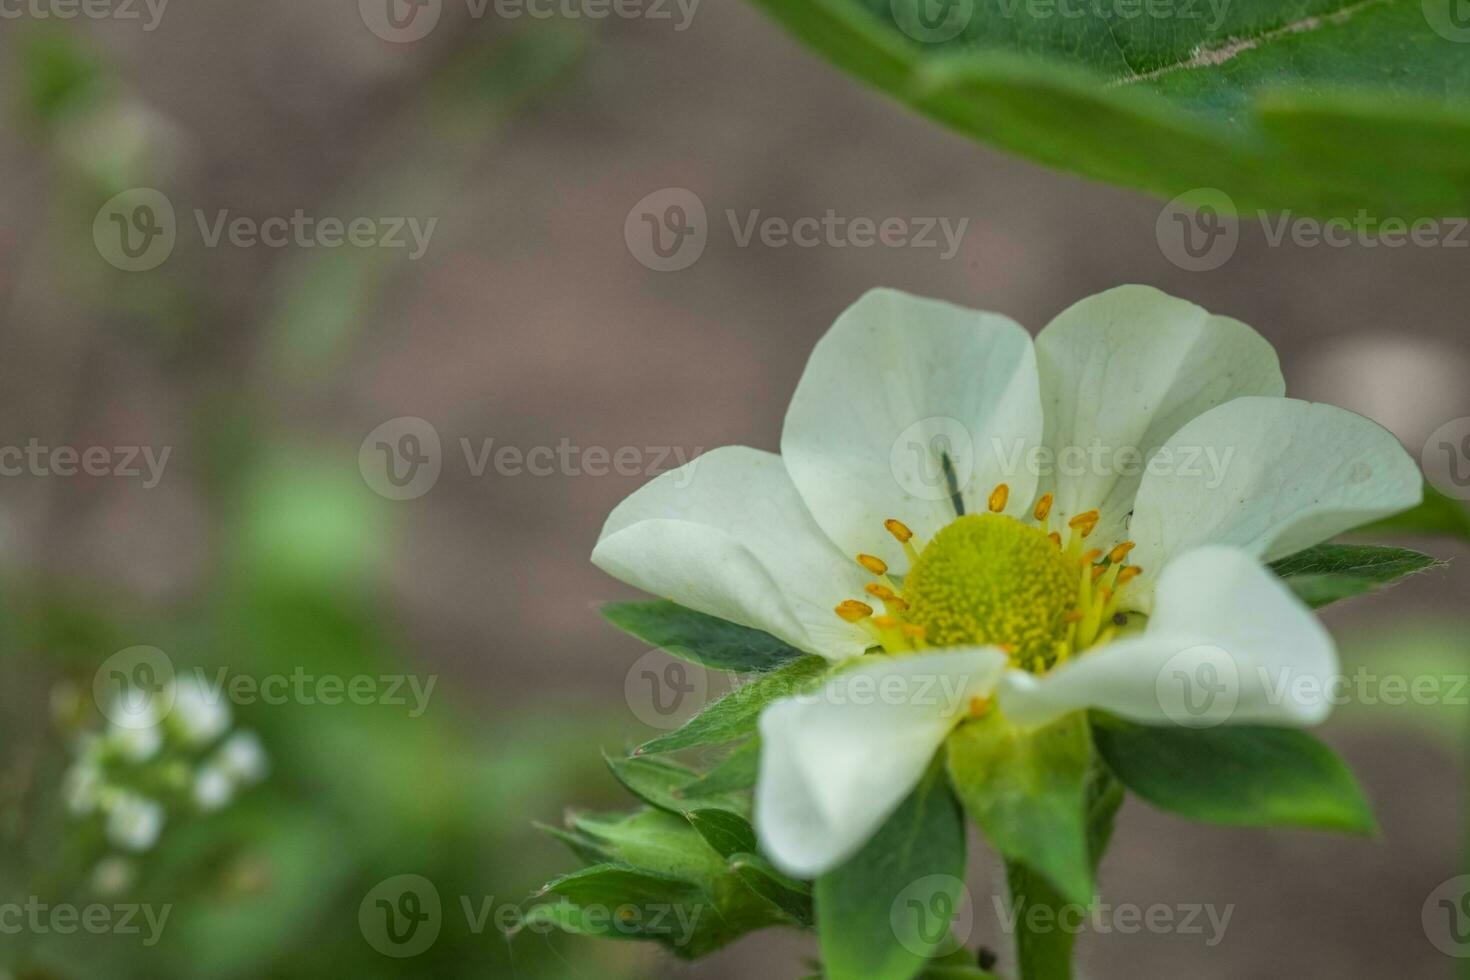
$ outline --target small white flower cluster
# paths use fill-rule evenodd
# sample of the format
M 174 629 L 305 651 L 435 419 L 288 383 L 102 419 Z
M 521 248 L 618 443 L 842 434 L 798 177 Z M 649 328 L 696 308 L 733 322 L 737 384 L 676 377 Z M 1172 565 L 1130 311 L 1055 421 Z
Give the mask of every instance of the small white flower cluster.
M 84 731 L 75 738 L 75 758 L 63 779 L 63 795 L 69 813 L 79 819 L 101 816 L 107 840 L 117 849 L 137 853 L 148 851 L 158 841 L 170 811 L 216 811 L 230 804 L 240 790 L 265 778 L 269 761 L 259 737 L 248 729 L 229 732 L 233 719 L 228 704 L 211 696 L 199 682 L 185 675 L 141 702 L 112 706 L 103 713 L 113 719 L 103 732 Z M 67 697 L 60 691 L 56 700 L 59 710 Z

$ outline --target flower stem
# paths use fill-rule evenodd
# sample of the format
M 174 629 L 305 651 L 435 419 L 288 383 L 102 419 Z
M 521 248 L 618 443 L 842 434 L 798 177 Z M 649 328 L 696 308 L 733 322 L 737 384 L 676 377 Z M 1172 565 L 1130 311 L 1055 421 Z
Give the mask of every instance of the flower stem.
M 1056 891 L 1045 877 L 1021 863 L 1008 861 L 1006 867 L 1015 933 L 1016 955 L 1020 980 L 1071 980 L 1073 952 L 1080 924 L 1086 915 Z M 1111 836 L 1115 816 L 1124 796 L 1120 782 L 1098 760 L 1088 787 L 1088 845 L 1095 875 Z M 1033 912 L 1044 907 L 1046 912 Z

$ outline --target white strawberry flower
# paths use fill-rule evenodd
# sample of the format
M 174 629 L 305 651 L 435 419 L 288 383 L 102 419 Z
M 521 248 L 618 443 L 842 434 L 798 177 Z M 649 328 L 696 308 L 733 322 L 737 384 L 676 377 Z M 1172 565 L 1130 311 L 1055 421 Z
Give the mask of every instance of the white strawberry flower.
M 1305 727 L 1325 719 L 1327 700 L 1298 698 L 1281 677 L 1329 682 L 1339 669 L 1333 641 L 1311 613 L 1263 564 L 1419 503 L 1423 483 L 1414 462 L 1392 435 L 1369 420 L 1336 407 L 1288 399 L 1274 349 L 1250 327 L 1144 286 L 1123 286 L 1084 300 L 1059 315 L 1034 340 L 1010 319 L 888 290 L 872 291 L 846 310 L 816 347 L 789 406 L 778 455 L 743 447 L 717 449 L 639 489 L 610 514 L 592 559 L 613 576 L 690 608 L 775 635 L 797 648 L 844 664 L 819 693 L 776 701 L 764 711 L 755 821 L 764 849 L 788 873 L 814 878 L 854 854 L 912 790 L 953 728 L 969 716 L 998 711 L 1012 724 L 1032 728 L 1085 708 L 1099 708 L 1142 723 L 1174 724 L 1180 712 L 1161 695 L 1160 678 L 1232 670 L 1230 698 L 1201 721 Z

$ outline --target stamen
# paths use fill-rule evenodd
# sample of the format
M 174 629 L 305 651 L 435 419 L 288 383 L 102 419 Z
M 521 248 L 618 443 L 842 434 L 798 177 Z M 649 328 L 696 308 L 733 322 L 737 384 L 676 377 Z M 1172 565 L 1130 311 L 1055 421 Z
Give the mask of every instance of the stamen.
M 1090 564 L 1096 561 L 1103 554 L 1102 549 L 1090 549 L 1082 554 L 1082 562 Z
M 884 521 L 885 527 L 902 545 L 911 567 L 919 561 L 920 552 L 913 539 L 913 531 L 904 523 L 896 519 L 891 518 Z
M 836 614 L 845 621 L 852 623 L 856 623 L 871 617 L 874 612 L 872 607 L 860 601 L 849 599 L 838 604 L 835 608 Z
M 897 618 L 891 615 L 887 614 L 873 617 L 873 624 L 882 630 L 890 630 L 898 628 L 899 622 Z
M 927 632 L 923 626 L 916 624 L 912 624 L 904 623 L 900 628 L 903 635 L 908 638 L 916 640 L 922 640 L 926 637 Z
M 1124 541 L 1115 547 L 1109 554 L 1109 561 L 1114 564 L 1120 564 L 1135 546 L 1135 542 L 1131 541 Z
M 1003 512 L 1008 502 L 1009 490 L 1007 483 L 1000 483 L 995 487 L 988 500 L 988 506 L 990 511 L 994 513 L 998 513 Z
M 1141 566 L 1131 565 L 1121 569 L 1118 578 L 1118 585 L 1122 586 L 1141 574 L 1143 570 Z
M 988 714 L 991 705 L 989 699 L 977 696 L 970 699 L 969 707 L 969 716 L 975 718 L 980 718 Z
M 1060 550 L 1062 546 L 1061 536 L 1059 532 L 1053 531 L 1048 536 Z
M 896 598 L 896 593 L 886 585 L 878 582 L 865 584 L 865 591 L 870 594 L 881 600 L 887 601 Z
M 885 575 L 888 570 L 888 565 L 881 559 L 875 556 L 867 554 L 859 554 L 856 559 L 859 564 L 875 575 Z
M 1054 498 L 1052 493 L 1049 492 L 1042 495 L 1036 503 L 1034 511 L 1034 516 L 1037 521 L 1046 521 L 1050 512 Z
M 890 518 L 884 521 L 884 527 L 901 543 L 906 543 L 910 541 L 913 536 L 913 532 L 905 524 L 898 520 Z
M 1107 569 L 1109 567 L 1101 564 L 1092 566 L 1091 573 L 1092 580 L 1095 581 L 1101 577 Z
M 1068 522 L 1069 527 L 1079 531 L 1082 537 L 1087 537 L 1095 528 L 1100 518 L 1097 508 L 1074 516 Z
M 1083 617 L 1083 611 L 1079 608 L 1075 608 L 1068 611 L 1063 618 L 1063 622 L 1068 623 L 1075 623 L 1080 621 Z

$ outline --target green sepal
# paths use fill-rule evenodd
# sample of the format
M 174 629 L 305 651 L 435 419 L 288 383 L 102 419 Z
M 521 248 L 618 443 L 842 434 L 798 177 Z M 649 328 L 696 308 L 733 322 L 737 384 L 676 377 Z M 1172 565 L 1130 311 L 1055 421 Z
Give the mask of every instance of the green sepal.
M 1404 548 L 1353 544 L 1321 544 L 1272 563 L 1270 567 L 1310 607 L 1319 608 L 1340 600 L 1374 591 L 1410 575 L 1444 563 L 1434 557 Z
M 760 714 L 765 707 L 775 700 L 811 689 L 830 671 L 830 663 L 821 657 L 804 656 L 772 670 L 758 674 L 706 708 L 675 731 L 657 737 L 643 744 L 636 750 L 638 754 L 671 752 L 695 747 L 725 743 L 746 737 L 755 732 Z
M 963 888 L 966 858 L 965 830 L 961 810 L 948 784 L 941 764 L 936 761 L 915 789 L 857 854 L 817 880 L 814 890 L 823 969 L 826 980 L 909 980 L 921 971 L 932 955 L 949 939 L 949 927 Z
M 1260 827 L 1288 826 L 1363 834 L 1375 834 L 1377 825 L 1369 805 L 1350 770 L 1331 749 L 1307 733 L 1296 729 L 1238 726 L 1194 729 L 1172 726 L 1144 726 L 1099 712 L 1091 713 L 1096 748 L 1126 787 L 1154 806 L 1194 820 L 1225 825 Z
M 1016 727 L 997 711 L 970 721 L 957 728 L 946 743 L 950 778 L 963 805 L 988 842 L 1009 861 L 1021 863 L 1045 875 L 1066 899 L 1086 906 L 1093 898 L 1093 880 L 1087 834 L 1088 787 L 1093 755 L 1085 715 L 1076 712 L 1041 728 L 1029 730 Z
M 660 648 L 675 656 L 711 669 L 738 672 L 768 671 L 802 656 L 801 652 L 768 633 L 742 626 L 686 608 L 667 600 L 607 603 L 602 608 L 603 615 L 618 628 L 649 644 Z

